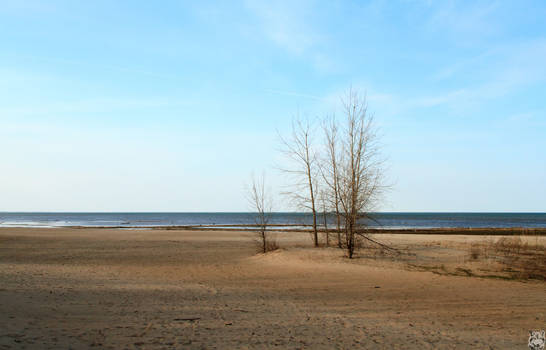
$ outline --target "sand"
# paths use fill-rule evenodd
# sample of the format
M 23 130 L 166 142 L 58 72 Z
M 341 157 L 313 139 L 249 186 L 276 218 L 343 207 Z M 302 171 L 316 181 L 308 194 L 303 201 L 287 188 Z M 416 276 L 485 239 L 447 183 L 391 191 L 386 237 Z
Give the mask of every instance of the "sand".
M 361 253 L 360 258 L 349 262 L 337 248 L 311 248 L 308 233 L 282 233 L 277 236 L 282 250 L 257 255 L 251 232 L 85 229 L 42 229 L 2 228 L 0 234 L 0 349 L 244 349 L 248 348 L 331 349 L 359 348 L 368 349 L 527 349 L 528 329 L 546 329 L 546 282 L 460 276 L 428 271 L 427 266 L 468 264 L 465 245 L 492 237 L 423 235 L 381 235 L 380 240 L 401 248 L 408 254 L 399 258 L 377 253 Z M 544 243 L 544 237 L 528 239 Z

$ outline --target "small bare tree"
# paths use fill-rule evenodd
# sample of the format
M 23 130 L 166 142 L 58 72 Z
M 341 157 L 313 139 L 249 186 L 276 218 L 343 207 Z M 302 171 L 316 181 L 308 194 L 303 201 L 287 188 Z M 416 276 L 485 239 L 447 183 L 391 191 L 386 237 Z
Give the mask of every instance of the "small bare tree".
M 343 245 L 347 252 L 348 257 L 352 258 L 361 239 L 366 239 L 372 242 L 385 246 L 371 239 L 366 233 L 366 222 L 371 218 L 370 213 L 374 210 L 386 187 L 384 183 L 384 162 L 381 156 L 376 129 L 373 118 L 367 111 L 367 105 L 365 97 L 360 96 L 356 91 L 350 89 L 342 100 L 343 110 L 345 120 L 340 135 L 339 143 L 336 147 L 340 148 L 339 158 L 335 160 L 337 171 L 336 177 L 339 202 L 340 215 L 344 220 L 344 240 Z
M 255 222 L 257 227 L 258 237 L 261 252 L 264 253 L 278 248 L 277 244 L 269 237 L 269 233 L 267 229 L 271 215 L 272 209 L 272 205 L 270 197 L 265 188 L 265 176 L 263 175 L 257 179 L 253 176 L 251 185 L 248 191 L 248 202 L 255 211 Z
M 293 163 L 293 167 L 281 169 L 283 171 L 293 176 L 295 181 L 293 182 L 292 187 L 286 194 L 290 195 L 298 206 L 311 211 L 313 218 L 312 230 L 314 247 L 319 245 L 318 239 L 317 222 L 316 197 L 316 186 L 317 160 L 314 149 L 312 147 L 312 130 L 311 125 L 308 120 L 303 121 L 299 119 L 295 119 L 292 124 L 292 132 L 289 139 L 280 138 L 284 147 L 283 152 Z
M 336 221 L 337 237 L 337 246 L 342 249 L 341 224 L 342 218 L 340 212 L 339 183 L 339 178 L 338 163 L 341 157 L 339 154 L 338 135 L 338 126 L 334 116 L 326 118 L 323 123 L 323 130 L 325 138 L 325 153 L 320 163 L 320 169 L 323 181 L 326 188 L 325 191 L 329 194 L 325 197 L 329 199 L 330 208 L 334 211 Z

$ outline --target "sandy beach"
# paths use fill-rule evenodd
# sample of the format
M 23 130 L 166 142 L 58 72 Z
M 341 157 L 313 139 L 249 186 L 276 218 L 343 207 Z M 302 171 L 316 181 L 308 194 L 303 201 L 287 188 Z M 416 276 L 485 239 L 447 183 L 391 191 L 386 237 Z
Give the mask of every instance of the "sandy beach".
M 492 276 L 485 263 L 472 261 L 467 255 L 470 244 L 497 239 L 487 236 L 383 234 L 378 239 L 404 251 L 399 257 L 375 250 L 364 250 L 357 259 L 349 261 L 338 248 L 312 248 L 308 233 L 277 233 L 280 250 L 257 255 L 252 232 L 225 231 L 1 228 L 0 236 L 0 349 L 243 349 L 247 348 L 332 349 L 527 349 L 528 329 L 544 329 L 546 325 L 546 283 L 542 280 L 523 280 Z M 546 236 L 524 238 L 535 244 L 544 244 Z

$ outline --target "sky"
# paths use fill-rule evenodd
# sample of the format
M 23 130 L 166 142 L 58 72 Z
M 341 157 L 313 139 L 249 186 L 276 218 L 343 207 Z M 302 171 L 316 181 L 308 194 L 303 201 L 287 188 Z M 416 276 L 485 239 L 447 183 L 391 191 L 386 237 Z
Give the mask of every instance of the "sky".
M 542 1 L 192 1 L 0 1 L 0 211 L 248 211 L 245 189 L 253 173 L 264 173 L 277 211 L 294 210 L 280 193 L 287 181 L 276 168 L 283 161 L 278 136 L 288 134 L 293 117 L 300 114 L 313 119 L 340 112 L 340 97 L 350 86 L 366 94 L 369 108 L 381 132 L 382 151 L 389 163 L 385 174 L 392 186 L 379 207 L 379 211 L 546 212 L 546 3 Z

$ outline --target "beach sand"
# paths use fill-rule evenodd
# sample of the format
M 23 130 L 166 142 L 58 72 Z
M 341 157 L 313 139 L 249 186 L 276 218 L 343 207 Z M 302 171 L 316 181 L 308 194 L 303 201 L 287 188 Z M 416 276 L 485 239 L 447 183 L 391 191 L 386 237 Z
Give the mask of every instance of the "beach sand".
M 527 349 L 528 329 L 546 329 L 546 282 L 458 276 L 438 271 L 459 271 L 455 266 L 464 266 L 478 273 L 483 266 L 468 261 L 467 248 L 470 243 L 495 239 L 483 236 L 399 235 L 377 235 L 377 239 L 404 250 L 404 257 L 398 258 L 380 251 L 365 252 L 351 262 L 336 248 L 311 248 L 309 235 L 305 233 L 278 233 L 277 239 L 282 249 L 265 254 L 256 254 L 253 232 L 150 230 L 1 228 L 0 235 L 0 349 L 244 349 L 248 348 L 331 349 L 361 348 L 366 349 Z M 544 237 L 528 239 L 544 244 Z

